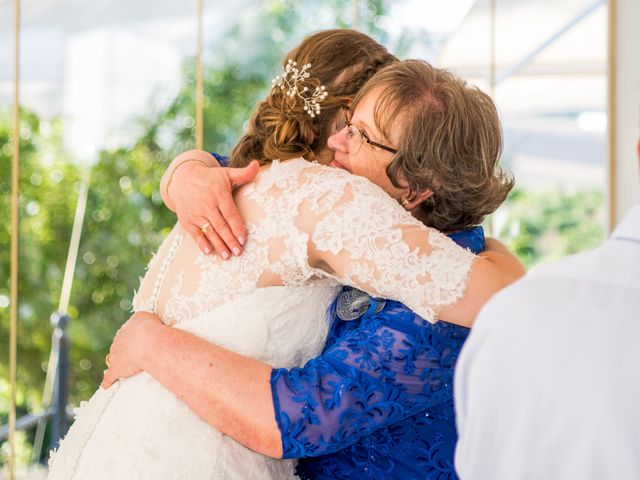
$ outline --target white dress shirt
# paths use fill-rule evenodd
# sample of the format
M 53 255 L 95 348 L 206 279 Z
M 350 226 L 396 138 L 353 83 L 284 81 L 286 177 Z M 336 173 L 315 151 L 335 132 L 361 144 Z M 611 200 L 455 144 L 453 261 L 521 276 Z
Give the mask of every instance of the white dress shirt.
M 520 281 L 496 295 L 482 310 L 462 351 L 456 370 L 455 393 L 459 438 L 456 454 L 456 467 L 462 480 L 543 479 L 581 480 L 640 479 L 640 205 L 631 211 L 609 239 L 597 249 L 569 257 L 559 262 L 535 268 Z

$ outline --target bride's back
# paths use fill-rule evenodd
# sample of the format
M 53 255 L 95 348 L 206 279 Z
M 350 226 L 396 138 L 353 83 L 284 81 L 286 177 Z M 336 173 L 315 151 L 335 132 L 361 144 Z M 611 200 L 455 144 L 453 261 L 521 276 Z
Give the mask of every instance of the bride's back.
M 238 299 L 251 295 L 259 288 L 283 286 L 293 287 L 308 286 L 318 281 L 317 270 L 310 267 L 308 261 L 309 235 L 296 225 L 300 203 L 309 199 L 308 178 L 302 173 L 312 165 L 301 158 L 285 162 L 276 162 L 262 171 L 253 183 L 238 190 L 235 195 L 238 208 L 246 223 L 249 235 L 243 254 L 225 261 L 218 256 L 203 254 L 190 236 L 177 224 L 163 242 L 150 264 L 134 299 L 134 309 L 156 312 L 165 324 L 173 325 L 190 320 Z M 332 177 L 343 178 L 345 173 L 322 167 L 322 175 L 318 176 L 320 191 L 331 188 Z

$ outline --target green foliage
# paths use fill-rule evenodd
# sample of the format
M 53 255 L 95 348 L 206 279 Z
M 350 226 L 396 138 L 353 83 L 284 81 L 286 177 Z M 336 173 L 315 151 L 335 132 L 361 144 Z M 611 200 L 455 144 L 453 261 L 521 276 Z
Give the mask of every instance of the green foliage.
M 21 154 L 19 174 L 20 191 L 19 204 L 20 219 L 19 236 L 19 317 L 17 389 L 16 395 L 18 415 L 40 410 L 41 393 L 44 377 L 43 367 L 48 359 L 51 342 L 49 316 L 57 305 L 71 229 L 75 199 L 73 193 L 78 180 L 77 169 L 64 154 L 61 141 L 61 125 L 59 121 L 41 121 L 31 112 L 23 111 L 21 116 L 20 135 L 20 148 Z M 8 114 L 2 113 L 0 117 L 0 195 L 0 217 L 6 220 L 0 224 L 0 297 L 9 298 L 11 213 L 11 173 L 12 133 Z M 0 308 L 0 380 L 0 424 L 7 424 L 8 400 L 8 364 L 9 308 Z
M 50 345 L 49 316 L 57 305 L 71 229 L 75 198 L 73 194 L 78 178 L 77 169 L 65 155 L 61 143 L 61 126 L 59 121 L 49 122 L 41 121 L 32 113 L 24 111 L 22 115 L 20 148 L 21 156 L 19 175 L 20 189 L 19 207 L 20 211 L 19 274 L 20 333 L 18 343 L 20 362 L 18 373 L 19 388 L 18 399 L 30 410 L 38 406 L 38 396 L 34 394 L 41 389 L 43 372 L 40 365 L 47 360 Z M 9 296 L 10 250 L 11 172 L 11 128 L 7 116 L 3 116 L 0 126 L 0 182 L 0 216 L 6 220 L 0 224 L 0 295 Z M 5 352 L 8 336 L 9 308 L 0 308 L 0 336 L 3 340 L 1 350 Z M 3 354 L 0 363 L 0 376 L 8 379 L 7 366 L 8 355 Z
M 604 196 L 601 189 L 587 189 L 569 192 L 558 189 L 546 189 L 535 191 L 513 190 L 506 204 L 496 216 L 495 224 L 499 224 L 497 234 L 518 256 L 528 269 L 535 264 L 559 259 L 568 255 L 600 245 L 604 237 Z

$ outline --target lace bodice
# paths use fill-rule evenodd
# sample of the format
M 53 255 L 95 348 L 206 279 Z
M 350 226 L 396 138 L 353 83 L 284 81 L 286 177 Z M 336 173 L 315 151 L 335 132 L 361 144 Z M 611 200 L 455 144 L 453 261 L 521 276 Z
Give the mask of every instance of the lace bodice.
M 262 287 L 282 285 L 301 286 L 323 277 L 329 277 L 379 296 L 402 301 L 424 318 L 434 322 L 438 308 L 454 303 L 463 293 L 473 256 L 445 236 L 421 224 L 379 188 L 364 178 L 351 175 L 343 171 L 296 159 L 285 162 L 275 162 L 260 173 L 255 182 L 236 191 L 236 201 L 247 225 L 249 237 L 244 254 L 229 261 L 202 254 L 189 236 L 177 224 L 152 261 L 134 301 L 134 309 L 155 311 L 167 324 L 174 324 L 194 317 Z

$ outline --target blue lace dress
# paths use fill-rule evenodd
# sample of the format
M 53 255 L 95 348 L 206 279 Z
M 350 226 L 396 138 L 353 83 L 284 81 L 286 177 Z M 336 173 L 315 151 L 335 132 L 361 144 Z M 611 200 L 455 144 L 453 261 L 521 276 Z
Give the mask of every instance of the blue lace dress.
M 456 434 L 453 401 L 453 371 L 461 348 L 469 332 L 466 328 L 443 322 L 432 324 L 420 318 L 401 303 L 366 297 L 361 316 L 348 320 L 341 319 L 339 302 L 345 298 L 354 298 L 353 292 L 346 288 L 333 304 L 329 312 L 332 323 L 327 343 L 322 355 L 311 360 L 301 368 L 272 370 L 271 381 L 276 418 L 281 432 L 284 458 L 300 458 L 296 473 L 303 479 L 321 480 L 326 479 L 457 479 L 453 463 Z M 481 226 L 451 235 L 458 244 L 477 252 L 484 250 L 484 234 Z

